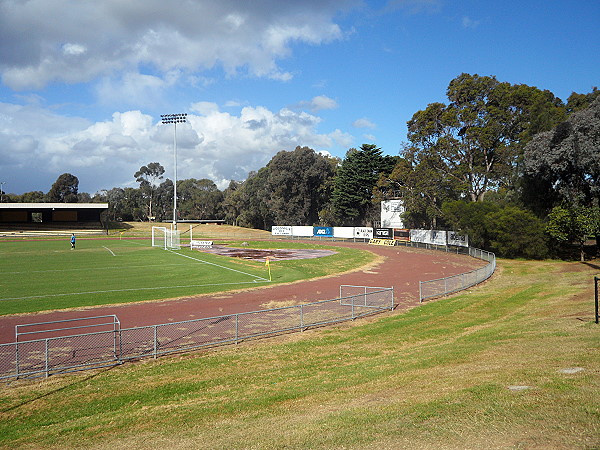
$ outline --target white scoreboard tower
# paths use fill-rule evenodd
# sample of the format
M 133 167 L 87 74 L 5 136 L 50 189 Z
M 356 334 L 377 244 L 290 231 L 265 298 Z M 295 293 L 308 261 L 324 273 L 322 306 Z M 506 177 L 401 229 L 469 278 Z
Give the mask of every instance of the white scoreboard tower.
M 405 211 L 402 200 L 388 200 L 381 202 L 381 227 L 386 228 L 398 228 L 402 229 L 405 228 L 401 216 Z

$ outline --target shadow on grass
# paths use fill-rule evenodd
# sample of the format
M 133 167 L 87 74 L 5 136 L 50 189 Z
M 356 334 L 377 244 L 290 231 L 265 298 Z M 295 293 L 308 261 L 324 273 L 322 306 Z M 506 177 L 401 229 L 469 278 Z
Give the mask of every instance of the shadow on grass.
M 60 387 L 17 404 L 4 409 L 0 410 L 1 413 L 4 413 L 12 411 L 32 403 L 43 398 L 45 398 L 65 390 L 71 387 L 75 386 L 80 385 L 88 381 L 93 379 L 99 375 L 104 374 L 118 366 L 114 365 L 109 367 L 101 369 L 98 369 L 96 373 L 92 374 L 73 382 Z

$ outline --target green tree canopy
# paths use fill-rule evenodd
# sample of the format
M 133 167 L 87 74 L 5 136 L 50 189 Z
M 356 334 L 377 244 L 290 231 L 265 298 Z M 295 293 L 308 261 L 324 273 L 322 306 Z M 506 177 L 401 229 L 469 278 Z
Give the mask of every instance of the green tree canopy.
M 46 194 L 45 194 L 41 191 L 30 191 L 32 192 L 27 192 L 22 194 L 20 197 L 20 202 L 25 203 L 31 203 L 44 202 L 46 199 Z
M 68 203 L 76 203 L 78 200 L 78 196 L 77 198 L 79 181 L 77 177 L 69 173 L 64 173 L 58 177 L 56 181 L 52 186 L 47 196 L 49 202 Z
M 382 155 L 381 149 L 372 144 L 363 144 L 360 149 L 350 149 L 337 171 L 332 198 L 334 212 L 337 223 L 341 225 L 353 226 L 367 225 L 369 220 L 374 218 L 373 203 L 374 191 L 381 173 L 391 173 L 396 163 L 397 158 Z
M 326 157 L 307 147 L 297 147 L 293 152 L 281 151 L 276 154 L 268 164 L 267 189 L 269 190 L 268 205 L 277 223 L 289 225 L 313 225 L 319 223 L 319 213 L 328 199 L 329 180 L 334 176 L 334 168 Z
M 530 201 L 547 204 L 548 209 L 555 205 L 547 203 L 546 199 L 555 199 L 559 202 L 584 206 L 597 206 L 600 199 L 600 97 L 597 97 L 588 108 L 572 113 L 566 121 L 562 122 L 550 131 L 538 134 L 525 148 L 524 159 L 525 175 L 530 179 L 530 183 L 542 188 L 535 192 L 538 198 Z
M 154 217 L 153 208 L 153 202 L 158 181 L 163 178 L 165 171 L 164 167 L 159 162 L 153 162 L 141 167 L 134 175 L 137 182 L 140 183 L 140 188 L 147 201 L 148 209 L 148 217 Z
M 482 201 L 487 191 L 511 182 L 519 156 L 522 152 L 522 144 L 536 132 L 551 127 L 564 113 L 562 102 L 547 91 L 542 91 L 532 87 L 498 82 L 495 77 L 463 74 L 450 82 L 447 93 L 450 104 L 436 103 L 430 104 L 425 110 L 417 112 L 408 123 L 408 138 L 413 144 L 407 157 L 418 163 L 426 163 L 441 174 L 449 185 L 457 192 L 473 201 Z
M 558 206 L 552 209 L 548 217 L 547 231 L 550 236 L 556 240 L 563 243 L 575 243 L 579 246 L 580 254 L 580 260 L 585 262 L 585 255 L 584 248 L 587 237 L 593 235 L 598 235 L 600 232 L 600 210 L 598 207 L 572 206 L 566 207 Z
M 297 225 L 313 225 L 319 222 L 319 213 L 327 202 L 335 167 L 328 158 L 307 147 L 298 147 L 293 151 L 279 151 L 267 165 L 256 173 L 252 173 L 243 184 L 231 184 L 226 194 L 225 207 L 228 217 L 235 217 L 235 221 L 241 225 L 268 229 L 274 224 Z
M 223 194 L 212 180 L 206 179 L 196 179 L 195 178 L 178 181 L 178 210 L 182 219 L 220 219 L 221 205 L 223 198 Z

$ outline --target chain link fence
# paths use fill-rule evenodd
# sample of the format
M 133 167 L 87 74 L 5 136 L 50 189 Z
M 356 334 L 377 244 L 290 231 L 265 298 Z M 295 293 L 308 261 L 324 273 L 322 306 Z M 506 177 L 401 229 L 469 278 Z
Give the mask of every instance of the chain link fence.
M 419 282 L 419 300 L 422 302 L 427 299 L 446 295 L 463 290 L 478 284 L 486 280 L 494 274 L 496 266 L 496 261 L 495 254 L 484 250 L 468 247 L 456 247 L 456 253 L 463 253 L 468 255 L 488 262 L 485 266 L 468 272 L 452 276 L 431 280 Z M 431 246 L 431 244 L 425 244 Z
M 383 288 L 352 286 L 340 286 L 340 298 L 299 305 L 162 324 L 124 329 L 114 325 L 110 330 L 65 336 L 59 334 L 63 331 L 90 326 L 69 324 L 64 328 L 56 328 L 58 322 L 32 323 L 31 327 L 37 326 L 36 333 L 48 333 L 50 337 L 27 340 L 21 340 L 26 333 L 17 331 L 17 342 L 0 345 L 0 379 L 44 376 L 115 365 L 127 361 L 214 346 L 238 343 L 245 340 L 283 333 L 301 331 L 314 327 L 351 320 L 394 308 L 394 288 Z M 90 318 L 81 318 L 83 323 Z M 52 329 L 43 329 L 44 324 Z M 115 316 L 115 325 L 119 321 Z

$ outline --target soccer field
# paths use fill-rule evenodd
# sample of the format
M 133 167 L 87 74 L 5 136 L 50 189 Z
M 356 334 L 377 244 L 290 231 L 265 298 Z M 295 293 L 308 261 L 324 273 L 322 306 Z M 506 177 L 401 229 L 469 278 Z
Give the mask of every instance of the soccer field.
M 238 261 L 183 248 L 177 251 L 170 251 L 151 247 L 149 239 L 78 239 L 76 250 L 71 250 L 68 240 L 5 241 L 0 243 L 0 315 L 89 306 L 178 297 L 267 284 L 269 280 L 264 264 Z

